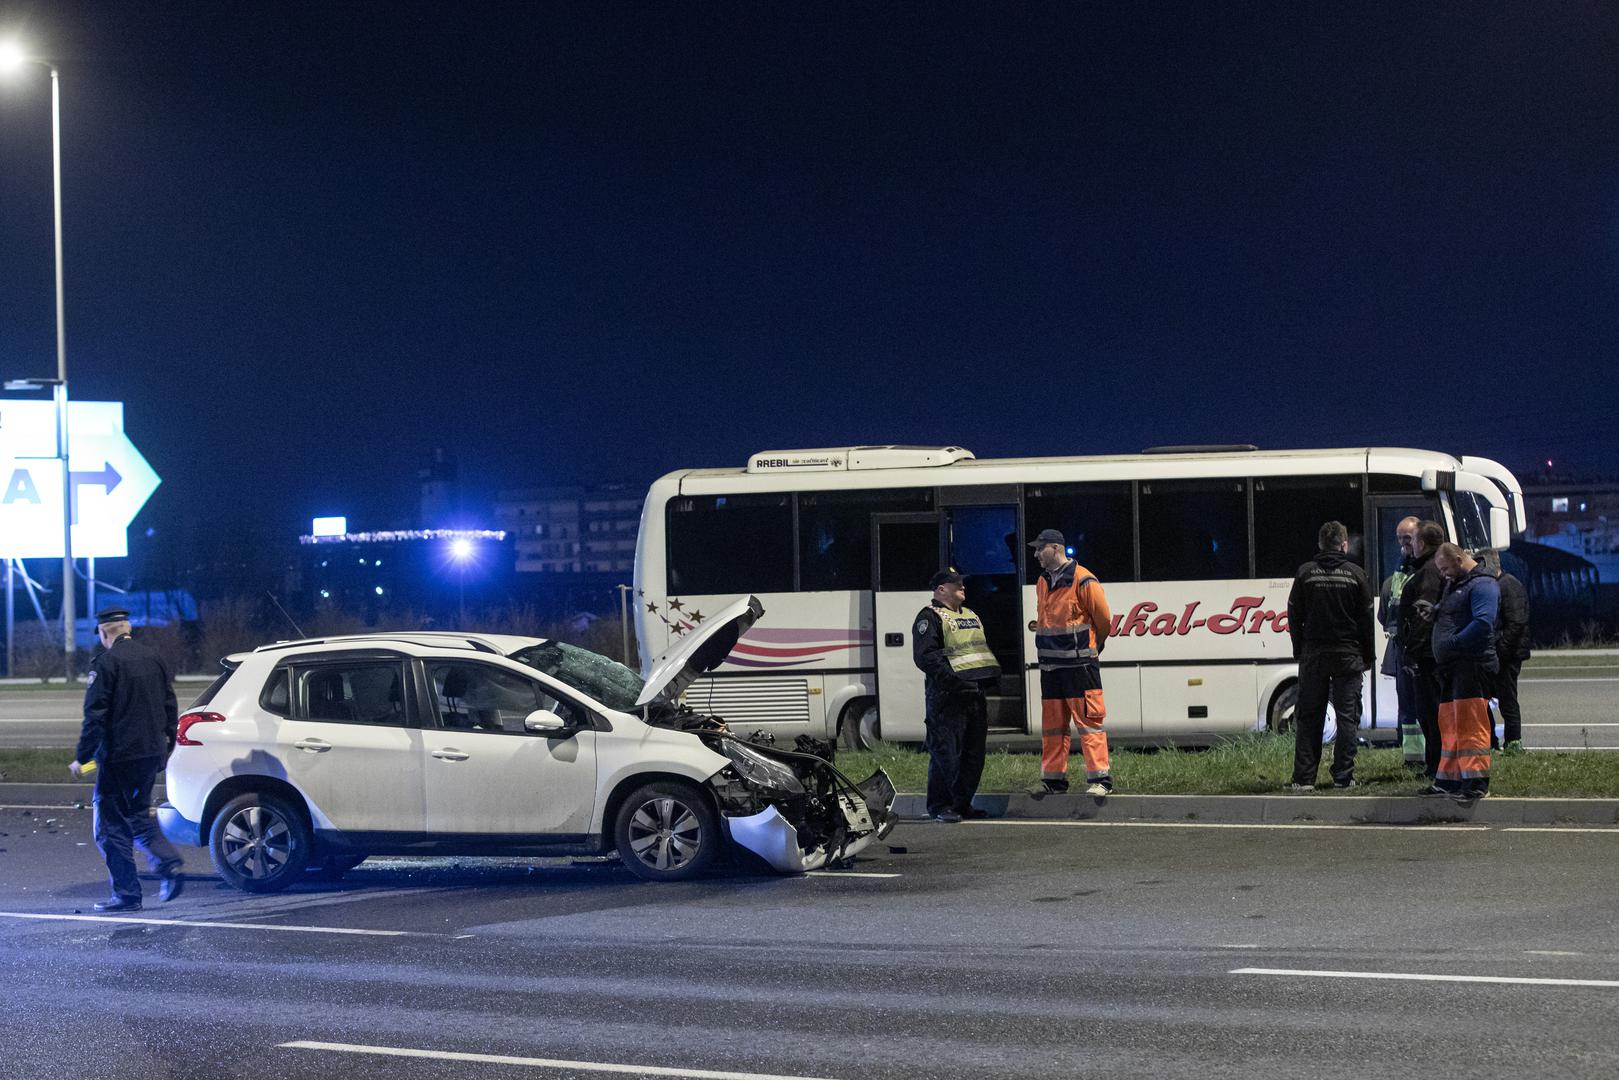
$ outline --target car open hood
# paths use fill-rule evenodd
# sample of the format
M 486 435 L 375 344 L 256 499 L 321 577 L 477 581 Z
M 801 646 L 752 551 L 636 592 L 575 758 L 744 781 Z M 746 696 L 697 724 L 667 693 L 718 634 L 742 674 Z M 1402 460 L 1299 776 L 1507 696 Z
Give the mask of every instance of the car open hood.
M 749 596 L 732 603 L 684 635 L 675 646 L 654 662 L 635 706 L 640 707 L 656 702 L 675 703 L 686 688 L 700 676 L 718 666 L 729 654 L 739 639 L 764 612 L 757 597 Z

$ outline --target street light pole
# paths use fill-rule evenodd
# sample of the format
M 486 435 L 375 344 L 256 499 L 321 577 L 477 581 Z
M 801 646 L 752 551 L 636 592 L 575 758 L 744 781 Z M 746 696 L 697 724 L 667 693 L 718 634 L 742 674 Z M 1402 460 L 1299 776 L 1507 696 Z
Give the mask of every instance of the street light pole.
M 69 419 L 66 356 L 62 223 L 62 206 L 59 73 L 54 65 L 47 65 L 50 69 L 52 100 L 52 147 L 56 333 L 60 453 L 63 488 L 63 541 L 64 545 L 62 598 L 64 629 L 64 659 L 66 679 L 71 682 L 75 673 L 76 631 L 76 587 L 72 546 L 73 500 L 69 448 Z

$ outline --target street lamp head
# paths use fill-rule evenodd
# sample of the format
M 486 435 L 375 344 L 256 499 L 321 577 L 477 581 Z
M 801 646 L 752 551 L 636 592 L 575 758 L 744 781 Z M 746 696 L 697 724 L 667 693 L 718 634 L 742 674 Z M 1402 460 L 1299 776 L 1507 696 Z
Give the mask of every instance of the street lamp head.
M 21 44 L 14 40 L 0 42 L 0 74 L 9 74 L 18 70 L 29 61 L 30 57 Z

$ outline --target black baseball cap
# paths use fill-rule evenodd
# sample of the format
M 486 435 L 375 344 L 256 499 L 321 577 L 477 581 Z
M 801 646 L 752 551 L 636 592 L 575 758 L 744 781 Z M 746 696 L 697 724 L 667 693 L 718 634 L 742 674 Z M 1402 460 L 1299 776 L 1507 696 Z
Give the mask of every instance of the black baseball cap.
M 1035 540 L 1031 541 L 1027 546 L 1033 549 L 1037 549 L 1048 544 L 1057 544 L 1066 550 L 1067 546 L 1063 535 L 1060 531 L 1053 529 L 1045 529 L 1039 533 Z
M 945 584 L 965 584 L 965 577 L 958 572 L 946 570 L 935 574 L 930 581 L 930 589 L 936 589 Z

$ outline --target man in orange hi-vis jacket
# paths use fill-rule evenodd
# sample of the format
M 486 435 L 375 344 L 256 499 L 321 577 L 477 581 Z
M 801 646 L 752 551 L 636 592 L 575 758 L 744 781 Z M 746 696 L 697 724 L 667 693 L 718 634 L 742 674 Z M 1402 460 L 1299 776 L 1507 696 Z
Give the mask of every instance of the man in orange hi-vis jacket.
M 1110 630 L 1111 616 L 1103 589 L 1095 576 L 1070 557 L 1062 533 L 1047 528 L 1031 543 L 1043 572 L 1037 582 L 1036 648 L 1041 682 L 1042 710 L 1042 782 L 1030 794 L 1066 793 L 1071 723 L 1078 726 L 1086 772 L 1088 796 L 1106 796 L 1112 791 L 1107 740 L 1102 726 L 1106 715 L 1098 658 Z

